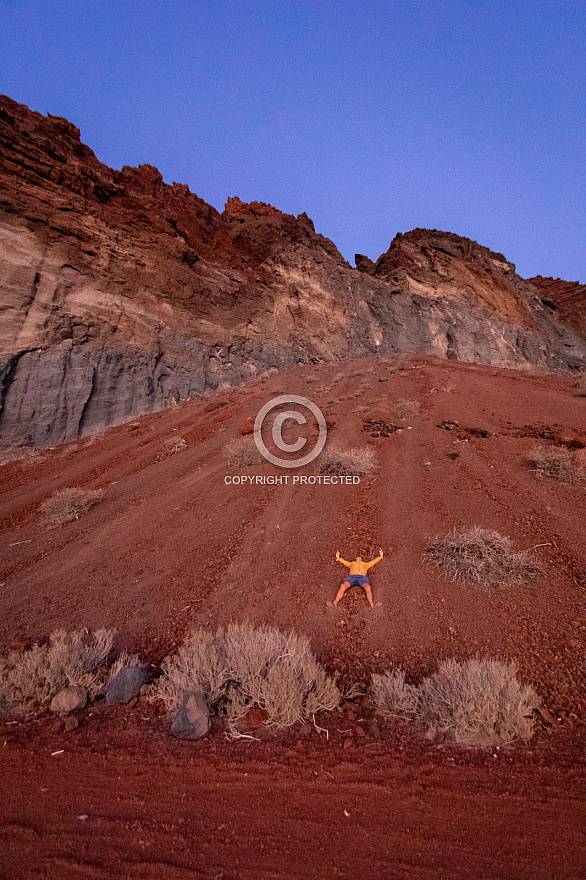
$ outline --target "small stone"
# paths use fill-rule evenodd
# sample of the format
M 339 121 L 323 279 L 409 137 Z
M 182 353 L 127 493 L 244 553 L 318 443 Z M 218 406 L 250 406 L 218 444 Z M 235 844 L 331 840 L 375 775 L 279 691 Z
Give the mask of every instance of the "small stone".
M 127 709 L 131 709 L 136 705 L 137 705 L 139 701 L 138 697 L 134 696 L 127 704 Z
M 246 727 L 251 730 L 255 730 L 265 726 L 267 721 L 269 718 L 269 713 L 263 708 L 257 705 L 253 705 L 243 719 Z
M 544 707 L 537 707 L 535 711 L 546 724 L 550 725 L 554 723 L 555 719 L 548 710 Z
M 352 739 L 348 738 L 346 738 L 343 743 L 343 748 L 346 749 L 352 748 L 353 744 L 353 743 Z
M 59 717 L 53 720 L 50 725 L 50 729 L 51 733 L 58 734 L 63 730 L 64 726 L 64 719 Z
M 63 728 L 65 732 L 70 732 L 77 728 L 79 724 L 78 720 L 75 716 L 69 715 L 64 718 L 64 728 Z
M 141 689 L 149 680 L 149 673 L 141 666 L 129 666 L 121 669 L 108 686 L 106 693 L 106 703 L 110 705 L 117 704 L 125 704 L 140 693 Z
M 83 707 L 87 704 L 87 692 L 85 688 L 76 686 L 69 686 L 58 693 L 51 702 L 50 707 L 51 711 L 59 713 L 63 712 L 67 713 Z
M 177 738 L 191 740 L 196 740 L 206 736 L 210 729 L 210 723 L 209 710 L 205 698 L 201 692 L 192 692 L 185 695 L 171 726 L 171 734 Z
M 359 737 L 364 737 L 366 736 L 366 732 L 363 727 L 359 725 L 355 729 L 356 735 Z
M 312 733 L 314 728 L 309 724 L 305 724 L 300 727 L 299 731 L 299 735 L 305 737 L 310 736 Z
M 380 729 L 378 725 L 374 720 L 368 726 L 368 734 L 373 737 L 380 737 Z

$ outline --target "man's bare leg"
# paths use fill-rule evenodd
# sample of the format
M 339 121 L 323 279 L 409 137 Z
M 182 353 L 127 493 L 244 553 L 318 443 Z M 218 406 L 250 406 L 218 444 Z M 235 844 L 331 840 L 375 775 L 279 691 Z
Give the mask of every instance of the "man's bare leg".
M 337 594 L 333 604 L 335 606 L 337 605 L 345 593 L 350 587 L 350 583 L 346 581 L 342 583 L 342 584 Z
M 372 608 L 376 607 L 373 601 L 371 586 L 369 584 L 362 584 L 365 591 L 370 607 Z M 376 605 L 380 607 L 381 603 L 377 601 Z

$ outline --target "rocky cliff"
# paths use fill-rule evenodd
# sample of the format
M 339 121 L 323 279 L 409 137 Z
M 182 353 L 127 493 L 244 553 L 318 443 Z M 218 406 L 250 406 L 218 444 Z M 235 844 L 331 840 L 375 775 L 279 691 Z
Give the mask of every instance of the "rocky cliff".
M 577 282 L 570 282 L 550 277 L 537 276 L 527 280 L 539 290 L 543 303 L 552 311 L 557 312 L 560 317 L 569 324 L 580 334 L 586 337 L 586 286 Z
M 5 97 L 0 97 L 0 425 L 4 442 L 49 446 L 190 397 L 249 380 L 264 372 L 309 362 L 405 351 L 520 368 L 536 363 L 567 372 L 585 367 L 585 340 L 540 299 L 537 289 L 517 276 L 514 265 L 473 241 L 448 233 L 418 229 L 396 237 L 376 263 L 357 255 L 357 268 L 350 267 L 330 240 L 317 233 L 307 215 L 288 216 L 266 204 L 229 199 L 222 215 L 179 183 L 165 184 L 157 169 L 147 165 L 111 170 L 80 142 L 79 130 L 65 119 L 37 114 Z

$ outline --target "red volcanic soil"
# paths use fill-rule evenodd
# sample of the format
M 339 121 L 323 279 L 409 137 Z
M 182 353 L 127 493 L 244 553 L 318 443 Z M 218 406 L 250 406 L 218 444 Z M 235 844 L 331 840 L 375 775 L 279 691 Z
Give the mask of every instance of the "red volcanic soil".
M 82 710 L 78 729 L 62 734 L 47 711 L 3 721 L 0 743 L 0 832 L 6 877 L 87 878 L 397 878 L 574 878 L 583 871 L 586 614 L 585 482 L 569 485 L 535 478 L 526 457 L 535 443 L 586 446 L 586 401 L 574 393 L 570 380 L 420 358 L 407 371 L 370 359 L 298 369 L 178 407 L 0 468 L 0 652 L 43 639 L 55 628 L 116 627 L 119 644 L 156 666 L 190 628 L 246 619 L 294 628 L 308 635 L 317 654 L 342 683 L 368 684 L 371 673 L 399 664 L 415 681 L 447 657 L 491 656 L 517 662 L 522 679 L 534 685 L 549 715 L 528 745 L 473 752 L 445 742 L 429 741 L 415 728 L 373 718 L 367 701 L 315 718 L 317 726 L 249 730 L 256 739 L 228 741 L 221 725 L 204 741 L 180 744 L 168 736 L 169 720 L 146 701 L 115 709 L 99 701 Z M 284 474 L 266 461 L 248 468 L 228 467 L 223 447 L 277 393 L 304 395 L 319 404 L 329 422 L 331 443 L 374 448 L 380 469 L 357 486 L 291 485 L 255 486 L 226 485 L 225 476 Z M 545 567 L 543 576 L 515 587 L 489 592 L 445 581 L 421 560 L 427 538 L 475 524 L 508 535 L 519 549 L 532 549 Z M 49 531 L 40 523 L 39 504 L 56 490 L 73 485 L 104 490 L 104 500 L 77 521 Z M 350 590 L 339 609 L 326 608 L 344 576 L 333 556 L 374 555 L 381 545 L 386 555 L 370 577 L 380 608 L 370 611 L 360 590 Z M 392 411 L 400 398 L 419 402 L 421 413 L 401 422 Z M 389 436 L 370 436 L 376 420 L 401 427 Z M 188 447 L 171 455 L 164 444 L 171 438 L 184 438 Z

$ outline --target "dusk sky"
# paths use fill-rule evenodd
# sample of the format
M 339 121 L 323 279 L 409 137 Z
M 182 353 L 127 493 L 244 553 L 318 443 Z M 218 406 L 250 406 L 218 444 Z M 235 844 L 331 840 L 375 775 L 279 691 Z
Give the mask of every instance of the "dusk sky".
M 110 0 L 0 0 L 0 91 L 37 111 L 66 117 L 80 128 L 82 138 L 103 162 L 115 168 L 147 162 L 158 167 L 167 182 L 180 181 L 221 211 L 227 196 L 267 202 L 288 213 L 306 212 L 352 264 L 356 251 L 377 259 L 396 234 L 418 226 L 453 231 L 505 254 L 525 278 L 538 273 L 586 283 L 586 4 L 580 0 L 401 0 Z

